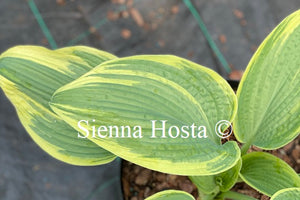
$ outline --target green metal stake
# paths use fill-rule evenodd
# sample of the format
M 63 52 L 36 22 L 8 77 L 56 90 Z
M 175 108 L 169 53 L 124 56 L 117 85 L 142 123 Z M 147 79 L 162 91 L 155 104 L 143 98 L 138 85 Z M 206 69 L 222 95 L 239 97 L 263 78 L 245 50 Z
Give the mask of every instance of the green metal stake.
M 207 29 L 201 17 L 196 9 L 190 0 L 183 0 L 185 4 L 192 14 L 196 20 L 209 45 L 215 54 L 217 58 L 221 64 L 228 74 L 231 73 L 231 68 L 230 68 L 228 63 L 223 55 L 212 38 Z
M 44 21 L 34 1 L 35 0 L 29 0 L 28 3 L 29 6 L 32 12 L 44 34 L 49 44 L 52 49 L 57 49 L 57 45 L 52 35 Z

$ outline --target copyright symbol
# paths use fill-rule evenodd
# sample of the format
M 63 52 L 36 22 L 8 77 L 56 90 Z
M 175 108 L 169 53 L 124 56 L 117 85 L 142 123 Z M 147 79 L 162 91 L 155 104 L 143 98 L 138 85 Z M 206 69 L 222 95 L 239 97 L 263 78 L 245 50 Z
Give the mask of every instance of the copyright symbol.
M 218 122 L 217 123 L 215 127 L 215 131 L 218 137 L 223 138 L 221 139 L 228 138 L 232 133 L 232 129 L 231 125 L 232 126 L 230 122 L 226 120 L 222 120 Z M 229 131 L 224 133 L 222 131 L 222 127 L 224 131 L 225 128 L 227 128 L 230 127 Z

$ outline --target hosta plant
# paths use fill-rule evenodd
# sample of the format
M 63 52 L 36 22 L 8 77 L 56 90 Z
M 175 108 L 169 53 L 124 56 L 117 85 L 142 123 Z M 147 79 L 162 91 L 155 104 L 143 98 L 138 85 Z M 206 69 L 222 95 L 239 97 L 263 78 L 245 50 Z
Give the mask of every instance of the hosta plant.
M 262 43 L 248 65 L 236 94 L 222 77 L 212 70 L 182 58 L 169 55 L 144 55 L 119 58 L 111 54 L 88 47 L 81 46 L 69 47 L 53 50 L 35 46 L 15 46 L 0 55 L 0 86 L 13 104 L 22 124 L 36 143 L 53 157 L 70 164 L 86 166 L 105 164 L 114 160 L 117 156 L 147 168 L 166 173 L 189 176 L 199 191 L 199 198 L 203 200 L 222 199 L 234 199 L 245 200 L 254 198 L 230 191 L 236 182 L 243 181 L 260 192 L 271 197 L 275 200 L 286 199 L 299 199 L 300 178 L 290 166 L 278 158 L 265 152 L 257 152 L 247 153 L 250 146 L 254 145 L 265 150 L 271 150 L 279 148 L 290 142 L 300 134 L 300 11 L 297 11 L 282 21 Z M 171 190 L 160 192 L 147 200 L 173 200 L 194 199 L 184 192 Z M 228 127 L 232 123 L 236 140 L 244 145 L 240 149 L 236 141 L 222 142 L 223 133 Z M 218 127 L 219 122 L 227 122 Z

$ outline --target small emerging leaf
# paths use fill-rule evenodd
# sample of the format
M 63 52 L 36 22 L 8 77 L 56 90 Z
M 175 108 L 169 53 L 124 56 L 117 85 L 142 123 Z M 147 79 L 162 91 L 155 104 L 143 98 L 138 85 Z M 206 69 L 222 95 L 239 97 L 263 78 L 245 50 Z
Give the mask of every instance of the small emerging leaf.
M 226 171 L 216 175 L 204 176 L 191 176 L 189 177 L 193 183 L 197 186 L 198 190 L 205 194 L 217 194 L 219 191 L 224 192 L 228 191 L 233 187 L 237 180 L 242 164 L 241 158 L 238 163 L 233 167 L 230 169 Z
M 300 178 L 297 174 L 288 164 L 277 157 L 267 153 L 261 152 L 253 152 L 242 157 L 242 168 L 240 173 L 240 177 L 249 185 L 255 189 L 266 195 L 271 196 L 278 191 L 285 188 L 300 187 Z
M 217 184 L 220 188 L 220 191 L 223 192 L 229 191 L 235 184 L 237 182 L 240 170 L 241 170 L 242 164 L 242 160 L 240 159 L 238 163 L 232 168 L 227 171 L 224 172 L 216 176 L 216 180 Z
M 196 185 L 198 190 L 205 194 L 217 194 L 219 192 L 219 188 L 217 184 L 216 185 L 215 176 L 217 175 L 209 175 L 207 176 L 189 176 L 189 179 Z
M 167 190 L 155 194 L 145 199 L 146 200 L 195 200 L 193 196 L 188 193 L 182 191 L 172 190 Z

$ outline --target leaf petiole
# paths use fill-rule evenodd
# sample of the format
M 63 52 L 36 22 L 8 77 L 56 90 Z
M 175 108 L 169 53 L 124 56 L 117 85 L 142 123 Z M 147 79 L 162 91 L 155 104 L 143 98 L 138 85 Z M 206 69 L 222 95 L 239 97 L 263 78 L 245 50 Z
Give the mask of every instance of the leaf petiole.
M 257 199 L 252 197 L 239 193 L 231 191 L 226 191 L 228 192 L 225 192 L 219 195 L 223 198 L 226 199 L 226 198 L 234 200 L 259 200 Z
M 249 143 L 246 143 L 242 146 L 241 151 L 241 156 L 245 155 L 249 149 L 251 145 L 251 142 L 247 142 Z

